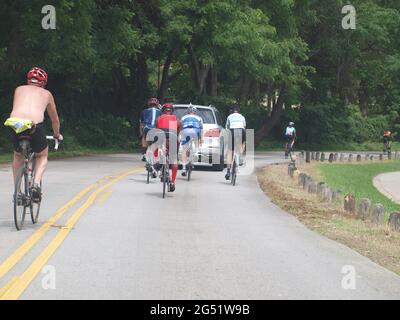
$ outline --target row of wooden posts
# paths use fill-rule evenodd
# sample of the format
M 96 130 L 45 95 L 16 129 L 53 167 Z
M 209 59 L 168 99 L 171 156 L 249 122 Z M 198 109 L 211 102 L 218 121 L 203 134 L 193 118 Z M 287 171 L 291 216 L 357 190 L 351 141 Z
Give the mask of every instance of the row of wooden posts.
M 321 152 L 301 151 L 301 155 L 305 160 L 308 164 L 312 161 L 320 161 L 322 162 L 329 161 L 330 163 L 335 162 L 342 162 L 346 161 L 350 162 L 355 161 L 360 162 L 364 160 L 369 161 L 378 160 L 382 161 L 387 159 L 389 160 L 400 159 L 400 152 L 395 152 L 394 154 L 390 153 L 371 154 L 367 153 L 364 156 L 360 154 L 328 153 Z
M 304 173 L 300 173 L 298 172 L 296 163 L 300 163 L 304 162 L 303 153 L 298 158 L 293 160 L 289 163 L 288 170 L 289 175 L 293 178 L 298 177 L 298 184 L 306 191 L 311 194 L 315 194 L 321 202 L 330 203 L 342 203 L 345 211 L 356 218 L 366 221 L 369 221 L 377 225 L 385 225 L 385 210 L 383 204 L 374 204 L 367 198 L 360 199 L 357 207 L 357 202 L 355 196 L 352 194 L 348 194 L 344 195 L 342 191 L 331 188 L 324 182 L 317 182 L 310 176 Z M 400 212 L 395 212 L 390 215 L 388 223 L 395 230 L 400 231 Z

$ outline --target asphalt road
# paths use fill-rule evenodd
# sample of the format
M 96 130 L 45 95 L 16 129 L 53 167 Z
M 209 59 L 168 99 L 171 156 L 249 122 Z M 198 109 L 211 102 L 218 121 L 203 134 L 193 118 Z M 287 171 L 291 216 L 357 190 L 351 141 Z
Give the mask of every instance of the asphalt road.
M 400 177 L 400 172 L 394 172 L 392 173 L 387 173 L 379 175 L 374 179 L 374 185 L 379 191 L 392 200 L 397 203 L 400 204 L 400 183 L 399 185 Z
M 157 180 L 146 186 L 144 171 L 137 155 L 115 155 L 52 161 L 45 177 L 45 193 L 39 225 L 32 226 L 28 220 L 24 231 L 18 232 L 14 229 L 12 215 L 11 171 L 5 166 L 0 171 L 0 298 L 5 299 L 400 299 L 400 277 L 344 246 L 321 236 L 305 227 L 295 218 L 271 203 L 259 188 L 255 174 L 239 176 L 236 188 L 226 183 L 222 173 L 205 170 L 194 172 L 191 183 L 178 178 L 177 191 L 163 200 L 161 196 L 161 185 Z M 258 167 L 281 160 L 281 154 L 258 154 L 255 162 Z M 97 185 L 91 185 L 110 175 L 108 179 Z

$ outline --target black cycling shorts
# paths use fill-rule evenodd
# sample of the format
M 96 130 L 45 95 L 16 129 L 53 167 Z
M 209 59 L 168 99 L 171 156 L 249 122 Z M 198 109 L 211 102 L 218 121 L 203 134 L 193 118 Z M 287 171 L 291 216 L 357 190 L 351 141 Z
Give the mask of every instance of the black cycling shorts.
M 232 150 L 236 149 L 235 148 L 235 145 L 240 144 L 244 144 L 246 141 L 246 130 L 244 129 L 230 129 L 231 134 L 232 138 Z
M 289 143 L 293 142 L 295 139 L 295 137 L 291 135 L 285 135 L 285 140 Z
M 20 138 L 24 136 L 28 136 L 31 138 L 30 141 L 31 147 L 33 152 L 38 153 L 39 153 L 45 150 L 48 146 L 48 144 L 45 132 L 45 128 L 43 123 L 39 123 L 41 124 L 36 124 L 36 126 L 35 130 L 33 134 L 29 134 L 29 132 L 25 132 L 18 134 L 16 134 L 14 130 L 11 129 L 11 137 L 14 149 L 15 152 L 19 153 L 21 152 L 20 147 L 20 143 L 21 139 Z

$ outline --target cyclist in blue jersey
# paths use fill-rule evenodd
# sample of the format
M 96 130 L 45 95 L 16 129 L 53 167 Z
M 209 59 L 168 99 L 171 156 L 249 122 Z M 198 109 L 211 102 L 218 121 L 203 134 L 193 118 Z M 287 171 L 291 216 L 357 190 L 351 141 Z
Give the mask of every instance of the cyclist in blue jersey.
M 182 171 L 182 176 L 186 176 L 188 167 L 188 154 L 190 146 L 191 141 L 194 141 L 195 148 L 194 153 L 198 154 L 199 145 L 200 145 L 202 137 L 203 123 L 203 119 L 197 115 L 197 107 L 190 105 L 187 110 L 187 115 L 183 116 L 181 120 L 182 128 L 182 133 L 181 131 L 182 138 L 182 142 L 181 142 L 183 150 L 182 155 L 183 168 Z
M 148 107 L 141 113 L 140 122 L 140 136 L 142 143 L 143 152 L 143 156 L 142 161 L 146 162 L 146 153 L 148 145 L 147 140 L 147 135 L 151 129 L 156 128 L 156 124 L 157 120 L 161 115 L 161 106 L 158 99 L 154 98 L 150 98 L 148 101 Z

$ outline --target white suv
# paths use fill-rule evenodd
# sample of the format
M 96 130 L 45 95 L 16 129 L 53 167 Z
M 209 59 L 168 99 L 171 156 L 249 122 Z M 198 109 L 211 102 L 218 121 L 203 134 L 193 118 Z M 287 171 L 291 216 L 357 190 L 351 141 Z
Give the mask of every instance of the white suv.
M 194 164 L 197 166 L 211 166 L 216 170 L 223 171 L 226 157 L 226 150 L 224 150 L 223 131 L 223 123 L 219 111 L 213 106 L 205 106 L 193 105 L 198 109 L 197 115 L 201 117 L 204 123 L 203 134 L 203 142 L 200 146 L 200 155 L 198 161 Z M 174 104 L 174 114 L 180 119 L 187 114 L 187 110 L 190 105 L 188 104 Z

